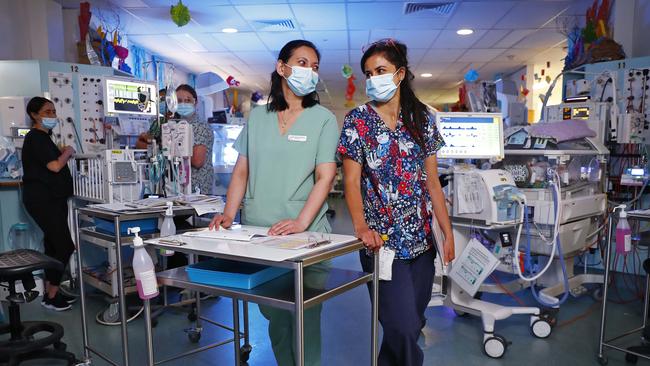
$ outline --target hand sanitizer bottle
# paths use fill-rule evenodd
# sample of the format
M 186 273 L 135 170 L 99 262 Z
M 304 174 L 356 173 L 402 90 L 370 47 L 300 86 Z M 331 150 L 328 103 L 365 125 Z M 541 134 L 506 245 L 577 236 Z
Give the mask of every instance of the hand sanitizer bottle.
M 166 202 L 167 208 L 165 213 L 165 217 L 162 224 L 160 231 L 160 237 L 164 237 L 171 236 L 176 234 L 176 229 L 175 224 L 173 218 L 173 211 L 172 207 L 174 202 Z M 174 250 L 161 249 L 160 254 L 164 256 L 170 256 L 174 254 Z
M 136 284 L 139 296 L 143 300 L 150 299 L 156 297 L 159 293 L 154 265 L 151 258 L 145 249 L 142 239 L 138 234 L 141 231 L 139 227 L 128 228 L 128 234 L 134 233 L 135 237 L 133 243 L 135 249 L 132 266 L 136 281 Z
M 626 205 L 621 205 L 616 208 L 620 208 L 619 220 L 617 224 L 615 232 L 616 238 L 616 252 L 619 254 L 625 254 L 631 251 L 631 228 L 627 220 L 627 212 L 625 211 Z

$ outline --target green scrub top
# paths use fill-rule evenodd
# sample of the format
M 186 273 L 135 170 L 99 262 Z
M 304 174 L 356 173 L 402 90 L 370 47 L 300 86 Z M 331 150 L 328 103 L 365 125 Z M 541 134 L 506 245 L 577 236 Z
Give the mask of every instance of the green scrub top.
M 251 110 L 248 122 L 233 146 L 240 154 L 248 158 L 249 172 L 242 222 L 248 225 L 269 227 L 281 220 L 288 219 L 296 219 L 301 211 L 315 183 L 315 169 L 318 164 L 334 162 L 339 135 L 339 131 L 335 116 L 320 104 L 304 109 L 285 135 L 281 135 L 278 124 L 278 112 L 268 112 L 265 105 Z M 328 207 L 325 202 L 307 231 L 330 232 L 331 228 L 325 215 Z

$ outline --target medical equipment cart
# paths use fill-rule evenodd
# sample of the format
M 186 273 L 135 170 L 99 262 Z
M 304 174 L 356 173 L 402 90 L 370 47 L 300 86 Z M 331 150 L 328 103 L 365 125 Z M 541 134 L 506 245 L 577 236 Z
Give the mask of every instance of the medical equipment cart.
M 371 365 L 376 366 L 377 362 L 378 284 L 378 270 L 368 273 L 334 268 L 330 268 L 326 285 L 322 289 L 304 288 L 304 273 L 309 267 L 340 256 L 364 249 L 363 243 L 352 236 L 328 234 L 329 238 L 327 245 L 317 245 L 312 248 L 299 250 L 268 248 L 258 245 L 214 239 L 199 238 L 180 235 L 165 238 L 163 242 L 156 239 L 148 240 L 147 243 L 161 249 L 168 249 L 194 256 L 198 255 L 261 265 L 285 268 L 292 271 L 251 289 L 242 289 L 197 283 L 190 280 L 184 267 L 172 269 L 158 273 L 157 277 L 160 284 L 232 298 L 233 302 L 233 327 L 236 366 L 240 366 L 242 352 L 239 335 L 239 302 L 243 301 L 244 315 L 244 334 L 248 335 L 247 303 L 250 302 L 293 311 L 295 315 L 296 343 L 296 366 L 304 366 L 304 310 L 363 284 L 372 283 L 371 338 Z M 144 300 L 148 366 L 152 366 L 187 355 L 181 355 L 158 362 L 154 361 L 150 306 L 148 300 Z M 378 268 L 378 256 L 374 256 L 374 269 Z
M 650 289 L 650 274 L 646 273 L 645 278 L 646 282 L 644 291 L 643 306 L 643 321 L 641 327 L 630 330 L 618 335 L 605 340 L 605 334 L 607 319 L 608 286 L 611 269 L 612 235 L 614 235 L 615 227 L 613 223 L 616 213 L 609 213 L 608 238 L 606 248 L 605 268 L 602 307 L 598 352 L 598 360 L 601 365 L 606 365 L 608 360 L 604 353 L 606 347 L 612 349 L 626 353 L 626 360 L 630 357 L 640 357 L 650 361 L 650 356 L 635 352 L 614 344 L 612 342 L 634 334 L 642 332 L 646 326 L 649 308 L 648 304 Z M 628 211 L 627 220 L 650 221 L 650 211 Z
M 77 254 L 78 272 L 83 278 L 79 282 L 82 319 L 81 323 L 83 340 L 84 359 L 89 362 L 91 352 L 113 365 L 120 365 L 98 349 L 89 344 L 88 329 L 86 317 L 87 311 L 85 297 L 85 285 L 88 284 L 113 297 L 117 297 L 119 305 L 122 349 L 122 365 L 129 366 L 129 351 L 127 329 L 127 316 L 125 295 L 137 292 L 136 285 L 125 287 L 123 273 L 126 266 L 123 262 L 121 250 L 117 249 L 132 245 L 133 236 L 120 235 L 121 227 L 126 222 L 132 222 L 133 220 L 154 219 L 161 217 L 165 209 L 123 213 L 110 211 L 97 208 L 87 207 L 74 209 L 74 230 L 77 247 Z M 98 279 L 83 271 L 82 253 L 84 246 L 90 244 L 106 249 L 110 258 L 115 258 L 114 270 L 110 278 L 110 283 Z M 93 226 L 81 226 L 79 221 L 91 222 L 96 218 L 102 219 L 112 223 L 114 231 L 110 233 L 98 230 Z M 195 209 L 188 207 L 174 207 L 174 215 L 195 215 Z M 141 235 L 145 238 L 158 237 L 158 233 Z

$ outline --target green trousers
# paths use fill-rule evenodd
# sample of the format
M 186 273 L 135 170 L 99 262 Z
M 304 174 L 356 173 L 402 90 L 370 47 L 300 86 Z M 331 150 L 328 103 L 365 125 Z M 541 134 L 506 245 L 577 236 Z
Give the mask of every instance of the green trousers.
M 268 330 L 271 343 L 278 366 L 296 366 L 295 353 L 295 318 L 293 312 L 291 311 L 260 305 L 259 308 L 262 314 L 269 322 L 269 326 Z M 304 311 L 304 358 L 306 366 L 321 366 L 321 318 L 322 305 L 316 305 Z M 320 289 L 324 288 L 329 272 L 330 262 L 323 262 L 323 263 L 307 267 L 304 271 L 304 288 Z

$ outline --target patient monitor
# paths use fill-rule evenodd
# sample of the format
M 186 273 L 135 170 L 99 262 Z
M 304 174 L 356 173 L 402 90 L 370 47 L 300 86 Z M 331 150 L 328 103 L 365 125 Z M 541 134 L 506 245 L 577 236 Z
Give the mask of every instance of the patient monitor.
M 492 159 L 501 160 L 504 155 L 502 117 L 500 113 L 468 113 L 452 112 L 448 113 L 438 112 L 436 116 L 437 127 L 441 133 L 446 145 L 437 154 L 438 158 L 465 159 Z

